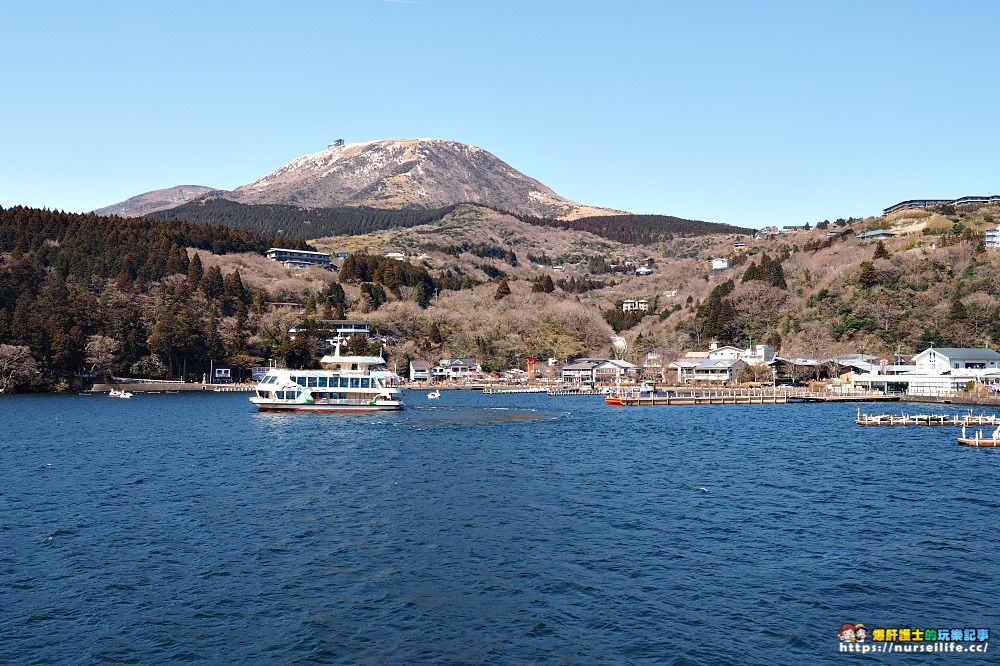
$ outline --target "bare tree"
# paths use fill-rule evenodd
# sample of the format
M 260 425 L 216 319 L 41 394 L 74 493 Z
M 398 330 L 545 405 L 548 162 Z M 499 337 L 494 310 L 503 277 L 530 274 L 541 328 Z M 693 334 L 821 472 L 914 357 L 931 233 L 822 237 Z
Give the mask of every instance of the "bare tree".
M 0 344 L 0 393 L 12 391 L 36 374 L 37 368 L 36 363 L 28 346 L 20 346 Z
M 91 371 L 100 377 L 105 378 L 111 376 L 117 361 L 117 354 L 120 348 L 120 343 L 112 338 L 100 335 L 93 335 L 88 337 L 86 345 L 86 361 L 90 367 Z
M 788 299 L 787 291 L 773 286 L 761 280 L 752 280 L 738 286 L 729 297 L 736 313 L 737 321 L 748 335 L 753 339 L 761 340 L 768 331 L 772 330 L 782 311 L 782 307 Z

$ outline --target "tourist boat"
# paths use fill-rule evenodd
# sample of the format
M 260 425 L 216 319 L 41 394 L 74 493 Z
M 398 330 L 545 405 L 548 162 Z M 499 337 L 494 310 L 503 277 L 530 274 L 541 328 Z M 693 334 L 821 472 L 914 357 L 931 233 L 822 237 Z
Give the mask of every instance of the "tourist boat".
M 133 393 L 116 389 L 112 389 L 109 393 L 109 397 L 116 398 L 129 398 L 133 397 Z
M 990 437 L 983 437 L 983 431 L 979 429 L 973 437 L 967 437 L 965 425 L 962 426 L 962 436 L 957 439 L 959 444 L 977 447 L 1000 447 L 1000 426 L 995 430 Z
M 492 388 L 488 387 L 483 389 L 483 393 L 488 395 L 497 394 L 512 394 L 535 393 L 547 393 L 548 389 L 544 387 L 530 387 L 508 388 Z
M 441 397 L 441 394 L 439 390 L 435 390 L 430 392 L 427 394 L 428 399 L 436 399 Z
M 320 362 L 322 369 L 310 370 L 269 369 L 256 388 L 250 400 L 261 411 L 296 412 L 356 412 L 398 410 L 402 407 L 401 379 L 397 374 L 388 369 L 383 358 L 379 356 L 340 356 L 339 343 L 333 355 L 324 356 Z

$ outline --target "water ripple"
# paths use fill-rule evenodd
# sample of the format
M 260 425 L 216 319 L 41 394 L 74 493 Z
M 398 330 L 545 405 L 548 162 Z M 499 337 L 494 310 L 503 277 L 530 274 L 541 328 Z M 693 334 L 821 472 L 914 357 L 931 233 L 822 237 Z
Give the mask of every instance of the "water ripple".
M 836 663 L 836 631 L 845 620 L 876 626 L 998 626 L 992 558 L 998 548 L 997 453 L 957 447 L 952 429 L 858 428 L 850 405 L 609 408 L 598 399 L 450 392 L 437 403 L 392 414 L 282 415 L 252 412 L 241 394 L 139 396 L 128 402 L 66 396 L 1 396 L 6 436 L 0 446 L 0 662 L 52 664 L 101 663 L 270 663 L 445 664 L 488 663 L 723 664 Z

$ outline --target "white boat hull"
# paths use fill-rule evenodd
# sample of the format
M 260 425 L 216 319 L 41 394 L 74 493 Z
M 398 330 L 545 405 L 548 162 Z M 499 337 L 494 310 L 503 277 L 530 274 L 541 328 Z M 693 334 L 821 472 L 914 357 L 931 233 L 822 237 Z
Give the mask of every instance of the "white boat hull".
M 402 408 L 400 401 L 380 401 L 374 404 L 299 404 L 292 402 L 283 402 L 251 398 L 250 400 L 257 408 L 259 412 L 342 412 L 394 411 Z

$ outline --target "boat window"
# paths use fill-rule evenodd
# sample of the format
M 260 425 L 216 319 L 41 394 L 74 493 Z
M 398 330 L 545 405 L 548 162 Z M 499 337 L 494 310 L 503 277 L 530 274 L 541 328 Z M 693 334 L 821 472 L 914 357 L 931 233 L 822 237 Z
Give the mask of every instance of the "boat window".
M 304 376 L 294 377 L 295 382 L 299 385 L 305 387 L 307 384 L 307 377 Z
M 362 378 L 361 381 L 361 387 L 364 388 L 369 388 L 370 386 L 369 378 Z
M 350 387 L 353 388 L 359 388 L 360 386 L 360 378 L 355 377 L 351 377 L 353 378 L 350 378 Z
M 347 377 L 341 377 L 340 380 L 339 386 L 342 388 L 347 388 L 349 385 L 349 381 Z
M 309 376 L 308 379 L 308 387 L 310 387 L 314 388 L 318 386 L 318 378 L 314 376 Z
M 266 383 L 270 383 L 269 384 L 277 382 L 278 378 L 277 375 L 269 375 L 266 379 Z
M 323 376 L 322 376 L 318 378 L 318 383 L 319 387 L 324 388 L 328 387 L 327 381 L 327 377 Z

